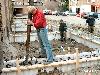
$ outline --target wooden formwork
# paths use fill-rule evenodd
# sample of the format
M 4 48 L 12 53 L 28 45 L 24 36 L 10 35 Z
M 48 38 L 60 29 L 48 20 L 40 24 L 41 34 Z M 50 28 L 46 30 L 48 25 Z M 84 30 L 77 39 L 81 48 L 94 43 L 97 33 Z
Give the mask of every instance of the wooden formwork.
M 76 66 L 76 60 L 70 60 L 68 61 L 54 62 L 50 64 L 45 65 L 47 64 L 43 65 L 45 64 L 37 64 L 29 66 L 19 66 L 19 68 L 17 67 L 18 68 L 14 67 L 10 68 L 5 68 L 1 71 L 3 71 L 2 75 L 19 75 L 17 74 L 22 75 L 28 75 L 26 74 L 31 75 L 38 75 L 40 71 L 42 74 L 43 72 L 47 73 L 46 72 L 48 73 L 45 75 L 49 75 L 50 71 L 51 73 L 55 71 L 58 73 L 53 74 L 55 73 L 51 74 L 51 75 L 55 74 L 53 75 L 67 75 L 67 73 L 71 72 L 70 73 L 70 74 L 69 75 L 71 75 L 71 73 L 76 73 L 75 72 Z M 91 57 L 93 58 L 89 58 L 81 59 L 79 60 L 79 64 L 78 64 L 80 68 L 83 67 L 83 68 L 86 67 L 86 68 L 91 67 L 89 69 L 85 69 L 82 71 L 83 70 L 79 70 L 83 72 L 78 72 L 80 73 L 87 73 L 85 71 L 90 69 L 92 67 L 96 65 L 100 65 L 100 57 Z M 40 75 L 42 75 L 41 73 Z M 99 71 L 98 72 L 99 74 Z M 75 74 L 72 74 L 73 75 Z

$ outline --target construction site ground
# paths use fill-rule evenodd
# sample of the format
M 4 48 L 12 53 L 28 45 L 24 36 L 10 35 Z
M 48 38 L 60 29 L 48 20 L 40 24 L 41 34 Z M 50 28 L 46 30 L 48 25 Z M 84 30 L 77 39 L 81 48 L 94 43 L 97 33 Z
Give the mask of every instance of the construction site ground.
M 76 52 L 75 48 L 78 48 L 79 52 L 79 53 L 84 52 L 88 52 L 93 51 L 93 49 L 88 47 L 89 46 L 85 46 L 82 44 L 77 42 L 73 39 L 67 39 L 66 42 L 62 42 L 59 40 L 55 40 L 55 39 L 51 41 L 50 42 L 53 48 L 53 51 L 54 55 L 62 55 L 63 54 L 64 55 L 69 53 L 74 54 Z M 35 41 L 30 43 L 30 52 L 29 50 L 30 54 L 29 52 L 31 58 L 32 57 L 34 56 L 35 57 L 39 57 L 40 53 L 41 53 L 38 40 Z M 24 57 L 26 53 L 26 47 L 24 43 L 13 43 L 12 45 L 17 48 L 19 58 L 20 57 Z M 6 56 L 4 57 L 10 58 L 12 57 L 9 57 L 9 52 L 7 56 L 7 54 L 5 54 Z M 61 45 L 63 47 L 63 51 L 61 47 Z

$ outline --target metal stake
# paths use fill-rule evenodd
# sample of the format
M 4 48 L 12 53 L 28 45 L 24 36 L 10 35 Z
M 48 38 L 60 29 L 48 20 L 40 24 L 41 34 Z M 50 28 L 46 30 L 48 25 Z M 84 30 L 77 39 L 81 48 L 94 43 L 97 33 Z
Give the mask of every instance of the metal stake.
M 25 65 L 28 65 L 29 51 L 30 39 L 31 26 L 33 25 L 27 25 L 27 34 L 26 47 L 26 54 Z M 28 13 L 28 19 L 32 20 L 32 14 L 30 13 Z

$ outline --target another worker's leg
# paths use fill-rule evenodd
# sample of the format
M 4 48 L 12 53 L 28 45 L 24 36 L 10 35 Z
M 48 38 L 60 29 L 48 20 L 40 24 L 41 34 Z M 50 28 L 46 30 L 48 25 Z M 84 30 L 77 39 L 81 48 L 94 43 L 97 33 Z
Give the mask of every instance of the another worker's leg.
M 40 45 L 41 51 L 40 56 L 43 57 L 47 57 L 46 53 L 46 49 L 45 51 L 42 40 L 40 34 L 40 30 L 37 30 L 37 34 Z
M 91 32 L 92 34 L 94 31 L 94 26 L 90 26 Z
M 91 29 L 89 25 L 88 28 L 88 30 L 91 34 Z
M 66 42 L 66 31 L 64 31 L 64 42 Z
M 44 28 L 45 29 L 40 29 L 40 33 L 39 34 L 42 41 L 43 46 L 46 51 L 47 56 L 47 60 L 50 62 L 54 61 L 53 60 L 52 47 L 50 43 L 49 42 L 47 34 L 47 30 Z
M 61 42 L 63 42 L 63 38 L 64 36 L 63 32 L 60 32 L 61 39 L 60 37 Z

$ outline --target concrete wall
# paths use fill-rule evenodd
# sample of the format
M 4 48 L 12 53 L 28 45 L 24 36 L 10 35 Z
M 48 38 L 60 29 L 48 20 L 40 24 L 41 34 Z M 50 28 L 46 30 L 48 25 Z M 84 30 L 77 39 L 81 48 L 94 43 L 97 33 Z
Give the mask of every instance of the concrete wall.
M 27 36 L 26 38 L 27 34 L 23 33 L 24 34 L 16 34 L 15 37 L 15 42 L 26 42 Z M 52 32 L 48 33 L 48 39 L 51 40 L 56 39 L 60 39 L 60 36 L 58 32 Z M 31 35 L 30 40 L 33 41 L 38 40 L 37 35 L 36 33 L 31 33 Z M 14 35 L 11 34 L 10 37 L 10 42 L 14 42 L 14 38 L 13 40 Z
M 77 35 L 72 33 L 71 36 L 72 39 L 74 39 L 79 43 L 85 44 L 83 45 L 90 47 L 88 48 L 93 48 L 95 50 L 100 50 L 100 41 L 95 42 L 97 41 L 95 40 L 85 36 L 85 39 L 84 37 L 80 37 Z

